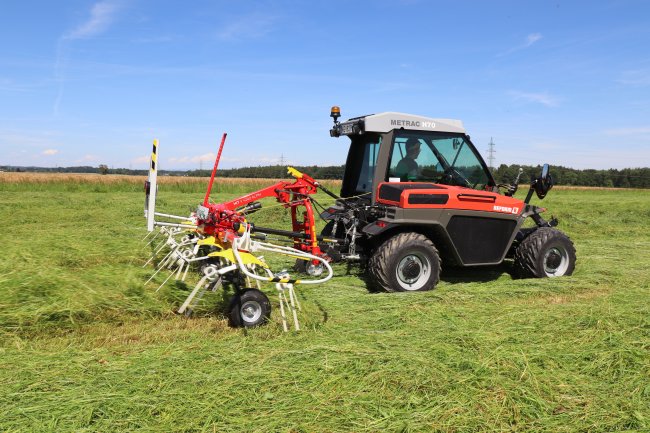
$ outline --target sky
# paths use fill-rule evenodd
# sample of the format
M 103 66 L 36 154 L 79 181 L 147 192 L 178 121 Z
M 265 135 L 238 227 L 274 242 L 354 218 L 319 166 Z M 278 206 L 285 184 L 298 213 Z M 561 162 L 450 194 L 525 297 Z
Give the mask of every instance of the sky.
M 389 110 L 431 117 L 460 119 L 480 152 L 487 158 L 488 142 L 495 141 L 495 163 L 535 165 L 543 162 L 581 169 L 650 167 L 650 2 L 643 0 L 557 1 L 295 0 L 241 1 L 199 0 L 188 2 L 160 0 L 45 1 L 3 0 L 0 13 L 0 165 L 42 166 L 47 167 L 86 165 L 146 169 L 152 140 L 160 139 L 160 169 L 211 168 L 222 132 L 228 133 L 220 168 L 288 163 L 299 165 L 343 165 L 348 149 L 348 138 L 329 138 L 331 105 L 340 105 L 343 119 Z

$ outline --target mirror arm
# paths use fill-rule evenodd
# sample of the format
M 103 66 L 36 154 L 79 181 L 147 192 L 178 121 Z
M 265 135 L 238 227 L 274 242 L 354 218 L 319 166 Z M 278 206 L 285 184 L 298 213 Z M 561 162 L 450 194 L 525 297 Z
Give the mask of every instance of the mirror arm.
M 534 179 L 531 184 L 530 188 L 524 201 L 524 203 L 528 204 L 530 201 L 535 190 L 535 185 L 537 184 L 538 180 L 536 179 Z

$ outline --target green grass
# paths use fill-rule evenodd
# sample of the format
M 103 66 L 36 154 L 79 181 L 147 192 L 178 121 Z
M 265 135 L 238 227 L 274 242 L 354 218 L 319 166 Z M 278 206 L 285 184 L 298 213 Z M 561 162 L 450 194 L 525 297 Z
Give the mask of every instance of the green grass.
M 220 308 L 225 298 L 216 293 L 199 316 L 187 320 L 172 313 L 187 294 L 186 287 L 169 285 L 156 294 L 154 284 L 143 286 L 152 270 L 140 268 L 148 253 L 139 240 L 146 234 L 142 214 L 143 194 L 121 187 L 116 191 L 97 189 L 91 185 L 5 188 L 0 184 L 0 217 L 3 223 L 0 262 L 0 426 L 1 432 L 214 431 L 304 432 L 363 431 L 499 431 L 570 432 L 648 431 L 650 427 L 650 245 L 650 191 L 553 190 L 543 202 L 576 244 L 579 264 L 573 277 L 538 280 L 512 280 L 505 267 L 446 272 L 433 292 L 402 294 L 368 294 L 356 268 L 336 267 L 336 277 L 324 286 L 300 286 L 302 332 L 282 333 L 276 307 L 271 325 L 250 331 L 229 329 Z M 187 192 L 178 188 L 161 191 L 158 209 L 183 214 L 202 199 L 201 191 Z M 287 228 L 288 216 L 279 208 L 268 208 L 255 216 L 256 223 Z M 238 194 L 234 189 L 217 198 L 231 198 Z M 272 288 L 265 291 L 277 305 Z

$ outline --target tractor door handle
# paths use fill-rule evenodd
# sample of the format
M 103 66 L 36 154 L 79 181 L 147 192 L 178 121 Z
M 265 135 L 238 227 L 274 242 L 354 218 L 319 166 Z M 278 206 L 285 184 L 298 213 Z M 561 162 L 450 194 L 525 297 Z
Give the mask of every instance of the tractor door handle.
M 458 194 L 457 197 L 459 200 L 468 201 L 477 201 L 490 203 L 494 203 L 496 200 L 496 196 L 489 196 L 474 194 Z

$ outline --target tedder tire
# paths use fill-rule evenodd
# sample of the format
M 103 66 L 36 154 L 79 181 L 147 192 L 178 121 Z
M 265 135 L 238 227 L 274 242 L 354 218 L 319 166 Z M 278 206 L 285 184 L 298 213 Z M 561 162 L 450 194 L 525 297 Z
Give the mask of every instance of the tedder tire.
M 269 319 L 271 312 L 271 305 L 267 296 L 259 290 L 255 289 L 246 289 L 235 294 L 231 300 L 229 312 L 230 325 L 234 327 L 247 327 L 245 328 L 256 327 L 265 324 Z
M 515 275 L 520 278 L 539 278 L 571 275 L 575 269 L 576 257 L 576 250 L 570 238 L 560 231 L 550 227 L 541 227 L 533 232 L 524 239 L 516 249 L 514 257 L 514 267 Z
M 433 289 L 440 279 L 440 260 L 438 252 L 431 240 L 419 233 L 409 232 L 398 234 L 390 238 L 378 247 L 368 263 L 369 284 L 371 289 L 377 291 L 381 290 L 391 292 L 424 291 Z
M 325 268 L 320 261 L 317 265 L 312 263 L 308 260 L 296 259 L 293 269 L 297 272 L 311 276 L 316 277 L 322 275 Z

